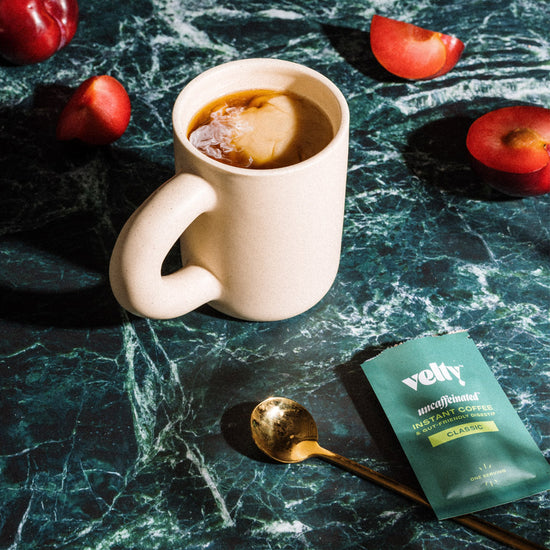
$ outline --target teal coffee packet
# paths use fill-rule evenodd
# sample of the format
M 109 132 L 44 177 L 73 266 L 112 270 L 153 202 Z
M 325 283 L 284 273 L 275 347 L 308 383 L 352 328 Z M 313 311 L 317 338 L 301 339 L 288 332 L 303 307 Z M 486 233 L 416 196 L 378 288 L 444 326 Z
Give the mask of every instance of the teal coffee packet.
M 362 368 L 374 390 L 398 438 L 427 498 L 439 519 L 459 516 L 513 501 L 550 489 L 550 465 L 532 438 L 467 332 L 459 332 L 440 336 L 427 337 L 409 341 L 384 351 L 376 357 L 363 363 Z

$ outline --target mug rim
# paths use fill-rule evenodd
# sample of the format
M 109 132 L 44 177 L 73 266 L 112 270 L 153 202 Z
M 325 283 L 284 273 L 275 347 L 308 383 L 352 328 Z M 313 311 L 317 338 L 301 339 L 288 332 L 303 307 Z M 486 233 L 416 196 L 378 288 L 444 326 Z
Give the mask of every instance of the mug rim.
M 274 173 L 281 174 L 285 171 L 294 171 L 299 168 L 306 167 L 317 162 L 335 148 L 342 139 L 347 141 L 349 132 L 349 107 L 343 94 L 337 86 L 328 78 L 321 73 L 303 64 L 277 58 L 255 58 L 236 59 L 210 68 L 191 79 L 178 94 L 172 112 L 172 120 L 174 137 L 197 159 L 218 170 L 228 173 L 259 177 Z M 193 90 L 197 86 L 214 75 L 228 71 L 233 71 L 235 67 L 245 65 L 263 67 L 267 65 L 273 68 L 289 69 L 310 77 L 323 84 L 325 88 L 329 90 L 339 106 L 339 113 L 340 121 L 332 139 L 323 149 L 308 159 L 287 166 L 272 168 L 261 168 L 257 169 L 233 166 L 211 158 L 192 145 L 187 136 L 188 127 L 184 127 L 183 121 L 184 117 L 188 123 L 197 112 L 193 112 L 189 118 L 180 116 L 181 111 L 185 109 L 186 98 Z M 222 93 L 216 97 L 221 97 L 226 94 Z M 241 90 L 234 88 L 235 92 Z

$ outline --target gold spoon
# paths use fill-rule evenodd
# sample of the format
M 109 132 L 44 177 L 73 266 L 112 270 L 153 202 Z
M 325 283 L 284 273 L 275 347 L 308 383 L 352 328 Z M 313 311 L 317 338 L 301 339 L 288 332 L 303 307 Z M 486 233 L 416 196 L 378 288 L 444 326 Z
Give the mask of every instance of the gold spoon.
M 318 457 L 326 460 L 362 477 L 394 491 L 426 507 L 432 508 L 424 496 L 413 489 L 401 483 L 360 464 L 323 448 L 318 443 L 318 432 L 316 424 L 310 413 L 299 403 L 283 397 L 271 397 L 258 404 L 253 411 L 250 418 L 252 436 L 259 449 L 274 460 L 285 463 L 296 463 L 311 457 Z M 472 515 L 463 515 L 451 519 L 510 547 L 522 550 L 545 550 L 543 547 Z

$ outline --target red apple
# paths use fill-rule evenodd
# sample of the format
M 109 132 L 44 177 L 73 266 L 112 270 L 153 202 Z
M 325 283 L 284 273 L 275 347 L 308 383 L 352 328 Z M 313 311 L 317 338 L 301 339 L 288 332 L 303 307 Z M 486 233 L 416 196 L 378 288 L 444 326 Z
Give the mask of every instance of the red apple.
M 494 110 L 480 117 L 471 125 L 466 138 L 466 145 L 472 160 L 472 167 L 484 181 L 501 192 L 514 196 L 530 196 L 544 194 L 550 192 L 550 109 L 534 106 L 513 106 Z
M 78 139 L 86 143 L 94 145 L 103 145 L 111 143 L 118 139 L 125 131 L 129 123 L 131 114 L 131 105 L 129 97 L 123 85 L 113 77 L 106 75 L 92 77 L 83 82 L 77 89 L 61 113 L 58 123 L 56 135 L 59 140 L 65 140 Z
M 78 7 L 77 0 L 0 0 L 0 55 L 12 63 L 20 65 L 35 63 L 47 59 L 70 42 L 75 34 L 78 23 Z
M 457 38 L 437 32 L 427 30 L 412 24 L 380 16 L 374 15 L 371 22 L 370 33 L 370 40 L 372 52 L 380 64 L 391 73 L 402 78 L 411 79 L 431 79 L 449 72 L 457 63 L 464 49 L 464 44 Z

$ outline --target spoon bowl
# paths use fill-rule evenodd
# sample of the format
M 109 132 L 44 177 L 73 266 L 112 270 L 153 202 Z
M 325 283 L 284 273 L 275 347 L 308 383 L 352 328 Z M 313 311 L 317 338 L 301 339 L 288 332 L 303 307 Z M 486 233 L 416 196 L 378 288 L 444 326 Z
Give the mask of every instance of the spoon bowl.
M 267 455 L 275 460 L 286 463 L 294 463 L 303 461 L 311 456 L 311 445 L 316 443 L 318 438 L 318 432 L 316 424 L 312 416 L 303 406 L 287 398 L 272 397 L 257 405 L 251 415 L 251 429 L 253 438 L 257 446 Z

